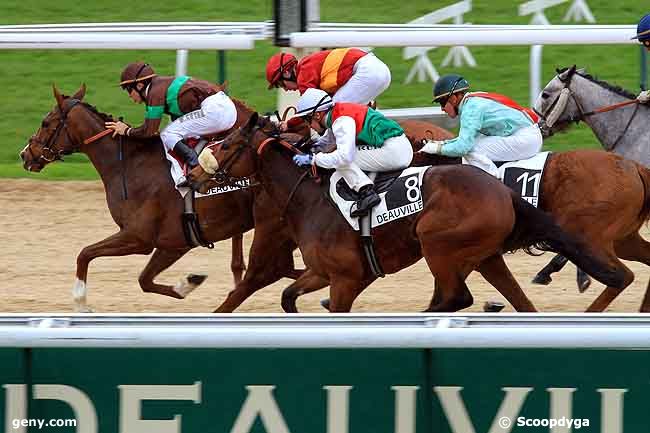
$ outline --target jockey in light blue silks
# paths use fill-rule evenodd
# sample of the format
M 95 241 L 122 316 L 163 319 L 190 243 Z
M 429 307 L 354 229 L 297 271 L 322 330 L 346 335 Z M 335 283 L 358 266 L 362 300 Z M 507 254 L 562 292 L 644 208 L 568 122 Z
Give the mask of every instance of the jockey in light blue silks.
M 481 92 L 469 92 L 469 82 L 460 75 L 450 74 L 440 78 L 436 83 L 434 89 L 434 102 L 439 102 L 443 110 L 452 118 L 460 116 L 460 129 L 458 137 L 443 141 L 427 141 L 420 152 L 445 155 L 451 157 L 463 157 L 463 162 L 480 168 L 496 177 L 499 171 L 493 161 L 513 161 L 532 157 L 541 150 L 543 137 L 537 124 L 538 116 L 530 109 L 524 108 L 505 96 L 493 93 Z
M 639 22 L 637 28 L 637 34 L 631 39 L 638 39 L 641 44 L 643 44 L 646 50 L 650 52 L 650 14 L 646 14 Z M 637 97 L 638 101 L 645 104 L 650 102 L 650 90 L 643 90 Z

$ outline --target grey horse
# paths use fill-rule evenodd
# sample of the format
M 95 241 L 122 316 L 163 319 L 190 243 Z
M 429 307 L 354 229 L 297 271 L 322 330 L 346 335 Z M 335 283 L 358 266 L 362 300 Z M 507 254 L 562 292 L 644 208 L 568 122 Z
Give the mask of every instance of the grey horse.
M 540 127 L 545 138 L 549 137 L 558 132 L 564 131 L 572 124 L 583 121 L 590 127 L 605 150 L 610 151 L 650 167 L 650 136 L 648 124 L 650 120 L 650 108 L 637 103 L 635 95 L 619 87 L 597 79 L 586 73 L 583 69 L 577 70 L 575 66 L 557 71 L 558 73 L 545 87 L 536 101 L 534 109 L 541 116 Z M 557 255 L 533 278 L 533 283 L 546 285 L 552 281 L 551 274 L 562 269 L 568 260 L 561 255 Z M 577 282 L 580 292 L 584 292 L 590 285 L 590 277 L 578 268 Z

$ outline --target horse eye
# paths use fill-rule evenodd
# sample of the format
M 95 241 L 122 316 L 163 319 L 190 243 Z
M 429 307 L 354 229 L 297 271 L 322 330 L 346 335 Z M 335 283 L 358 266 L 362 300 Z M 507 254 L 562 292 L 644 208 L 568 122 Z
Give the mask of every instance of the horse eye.
M 546 92 L 543 92 L 541 96 L 543 100 L 544 99 L 548 99 L 550 96 L 551 95 Z
M 43 129 L 44 128 L 47 128 L 49 126 L 49 122 L 45 120 L 43 120 L 41 125 Z

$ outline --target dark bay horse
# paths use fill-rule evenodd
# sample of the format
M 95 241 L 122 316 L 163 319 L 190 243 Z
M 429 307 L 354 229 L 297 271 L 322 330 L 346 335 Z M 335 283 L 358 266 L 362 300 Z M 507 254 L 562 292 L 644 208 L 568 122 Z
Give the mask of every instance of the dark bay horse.
M 647 125 L 650 121 L 650 108 L 637 103 L 635 95 L 619 87 L 597 79 L 574 67 L 559 70 L 557 75 L 544 88 L 535 104 L 535 108 L 542 117 L 541 128 L 545 138 L 560 132 L 566 132 L 571 125 L 584 121 L 590 128 L 605 150 L 637 162 L 647 167 L 650 166 L 650 136 Z M 566 262 L 565 257 L 557 256 L 535 276 L 534 282 L 548 284 L 551 280 L 551 274 L 562 269 Z M 585 291 L 589 284 L 588 276 L 581 276 L 579 271 L 578 280 L 580 290 Z M 649 264 L 638 257 L 629 259 Z
M 62 159 L 62 155 L 78 152 L 86 154 L 98 172 L 104 185 L 107 202 L 112 218 L 119 227 L 118 232 L 101 241 L 83 248 L 77 258 L 76 281 L 72 290 L 78 311 L 89 311 L 86 301 L 88 267 L 91 260 L 99 257 L 154 253 L 138 278 L 143 291 L 156 293 L 176 298 L 183 298 L 203 281 L 204 276 L 189 275 L 185 280 L 175 286 L 154 283 L 154 278 L 188 252 L 191 248 L 186 241 L 181 224 L 183 200 L 173 184 L 168 163 L 164 156 L 162 144 L 158 138 L 143 142 L 124 137 L 123 146 L 109 135 L 86 145 L 84 140 L 104 130 L 104 121 L 113 119 L 84 102 L 85 85 L 73 97 L 65 97 L 54 88 L 56 106 L 43 120 L 41 126 L 20 155 L 25 169 L 37 172 L 51 162 Z M 294 269 L 292 252 L 295 248 L 282 222 L 276 205 L 261 188 L 256 187 L 196 199 L 195 207 L 205 239 L 210 242 L 233 238 L 233 253 L 231 266 L 237 286 L 245 290 L 256 290 L 286 276 L 294 279 L 301 273 Z M 242 234 L 255 226 L 256 230 L 249 261 L 249 267 L 242 281 L 241 276 L 244 266 L 242 247 Z M 237 125 L 247 120 L 252 111 L 234 99 L 238 112 Z
M 585 244 L 561 230 L 547 214 L 536 209 L 490 175 L 473 167 L 461 165 L 448 165 L 429 168 L 424 178 L 423 195 L 424 208 L 420 213 L 377 228 L 374 233 L 377 254 L 386 274 L 395 273 L 424 257 L 435 279 L 436 290 L 427 311 L 456 311 L 472 304 L 472 297 L 465 283 L 466 276 L 477 268 L 489 282 L 497 286 L 518 310 L 534 311 L 534 307 L 516 284 L 503 284 L 514 280 L 501 256 L 503 251 L 543 244 L 550 248 L 567 254 L 581 266 L 596 272 L 605 284 L 621 285 L 624 277 L 619 270 L 609 267 Z M 322 185 L 306 178 L 305 170 L 295 166 L 291 160 L 292 152 L 278 145 L 284 141 L 275 137 L 275 126 L 253 114 L 247 125 L 234 131 L 214 150 L 214 166 L 234 177 L 245 177 L 255 173 L 274 200 L 284 205 L 287 224 L 309 270 L 300 279 L 312 278 L 313 287 L 298 287 L 298 281 L 293 284 L 292 293 L 298 296 L 321 286 L 327 280 L 330 284 L 330 312 L 348 312 L 355 298 L 376 278 L 367 265 L 358 234 L 352 230 L 326 196 Z M 193 182 L 204 183 L 210 176 L 197 166 L 188 176 Z

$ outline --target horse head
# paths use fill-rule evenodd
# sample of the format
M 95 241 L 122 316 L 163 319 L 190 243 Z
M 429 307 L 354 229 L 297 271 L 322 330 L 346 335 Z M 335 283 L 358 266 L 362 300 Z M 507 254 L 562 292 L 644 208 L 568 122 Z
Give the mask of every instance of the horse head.
M 272 123 L 255 112 L 250 117 L 247 123 L 240 127 L 235 129 L 221 142 L 206 146 L 199 156 L 199 165 L 189 172 L 187 176 L 188 181 L 200 191 L 204 192 L 217 185 L 228 182 L 233 179 L 249 177 L 257 171 L 257 149 L 264 139 L 275 132 L 275 127 Z
M 557 69 L 557 75 L 547 84 L 538 97 L 533 108 L 540 117 L 540 128 L 545 138 L 559 132 L 566 130 L 572 122 L 578 122 L 582 119 L 581 109 L 572 95 L 572 84 L 574 76 L 579 72 L 574 64 L 571 68 Z
M 57 160 L 63 160 L 62 156 L 80 150 L 81 141 L 78 137 L 80 136 L 80 131 L 75 130 L 74 122 L 71 122 L 75 109 L 85 96 L 86 88 L 83 84 L 78 91 L 72 97 L 67 97 L 61 94 L 54 85 L 53 91 L 56 102 L 55 106 L 44 118 L 39 129 L 29 139 L 28 143 L 20 153 L 24 168 L 29 171 L 39 172 L 48 164 Z

